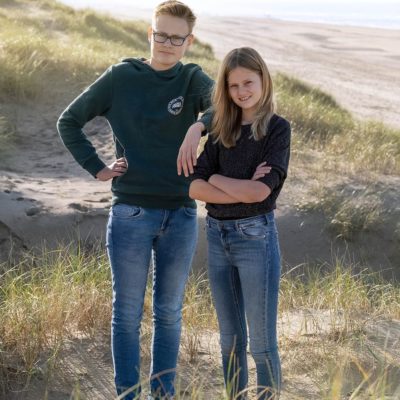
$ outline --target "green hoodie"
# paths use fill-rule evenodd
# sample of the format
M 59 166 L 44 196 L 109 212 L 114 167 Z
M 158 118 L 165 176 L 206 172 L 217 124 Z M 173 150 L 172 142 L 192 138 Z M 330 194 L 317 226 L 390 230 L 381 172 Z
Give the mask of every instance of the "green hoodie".
M 183 206 L 195 207 L 195 202 L 188 197 L 188 188 L 190 181 L 182 175 L 177 176 L 176 163 L 178 151 L 189 126 L 197 120 L 199 113 L 205 111 L 210 105 L 210 97 L 213 81 L 195 64 L 183 64 L 179 62 L 169 70 L 156 71 L 141 59 L 125 59 L 120 63 L 112 66 L 68 106 L 59 119 L 57 126 L 61 138 L 65 145 L 79 164 L 95 177 L 98 172 L 105 167 L 83 130 L 84 125 L 96 116 L 104 116 L 112 128 L 117 158 L 126 157 L 128 164 L 128 169 L 124 175 L 114 178 L 112 183 L 113 203 L 121 203 L 134 204 L 142 207 L 171 209 Z

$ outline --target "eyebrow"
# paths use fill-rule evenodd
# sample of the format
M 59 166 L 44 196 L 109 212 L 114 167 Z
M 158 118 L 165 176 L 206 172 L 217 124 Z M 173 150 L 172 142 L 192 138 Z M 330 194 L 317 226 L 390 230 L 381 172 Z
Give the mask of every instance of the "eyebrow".
M 171 35 L 166 32 L 157 30 L 156 28 L 152 27 L 154 33 L 163 34 L 169 36 L 175 36 L 180 37 L 182 38 L 190 35 L 192 33 L 190 32 L 187 34 L 181 34 L 175 33 L 171 34 Z

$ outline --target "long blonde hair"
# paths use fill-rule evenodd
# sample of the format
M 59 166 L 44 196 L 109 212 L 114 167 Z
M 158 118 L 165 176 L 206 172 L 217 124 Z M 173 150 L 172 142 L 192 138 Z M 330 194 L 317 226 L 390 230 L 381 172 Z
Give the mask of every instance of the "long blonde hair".
M 242 67 L 255 72 L 259 74 L 262 82 L 262 94 L 255 115 L 255 119 L 251 126 L 252 137 L 257 141 L 266 135 L 268 124 L 273 114 L 275 109 L 272 80 L 266 64 L 258 52 L 250 47 L 242 47 L 231 50 L 225 57 L 220 67 L 212 98 L 214 113 L 211 129 L 211 133 L 215 139 L 215 143 L 219 141 L 227 148 L 235 146 L 238 139 L 241 133 L 242 109 L 233 102 L 229 93 L 228 78 L 231 71 L 238 67 Z

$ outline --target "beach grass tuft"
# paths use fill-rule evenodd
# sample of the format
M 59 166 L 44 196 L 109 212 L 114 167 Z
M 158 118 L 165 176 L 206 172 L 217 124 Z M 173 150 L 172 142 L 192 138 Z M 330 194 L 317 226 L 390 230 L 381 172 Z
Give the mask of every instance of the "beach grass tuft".
M 389 344 L 382 348 L 370 341 L 372 325 L 400 319 L 400 288 L 394 284 L 385 282 L 375 275 L 337 260 L 331 265 L 302 265 L 285 273 L 281 281 L 279 318 L 280 342 L 285 376 L 307 374 L 314 380 L 313 390 L 319 392 L 319 398 L 334 399 L 332 393 L 350 385 L 355 392 L 360 384 L 365 394 L 365 387 L 372 393 L 371 399 L 380 399 L 377 392 L 381 393 L 384 375 L 398 364 L 397 358 L 383 359 L 381 374 L 377 373 L 375 359 L 391 351 Z M 62 247 L 57 251 L 44 250 L 38 255 L 27 254 L 23 262 L 13 266 L 3 266 L 2 283 L 0 294 L 0 378 L 7 389 L 18 381 L 28 383 L 36 377 L 44 378 L 44 372 L 59 368 L 59 362 L 69 338 L 86 337 L 94 339 L 100 335 L 108 336 L 111 313 L 111 285 L 109 268 L 105 252 L 101 249 L 86 251 L 79 247 Z M 183 313 L 184 325 L 181 353 L 181 357 L 185 370 L 189 368 L 192 381 L 190 389 L 193 393 L 197 391 L 200 400 L 204 391 L 210 389 L 196 370 L 201 360 L 201 354 L 208 351 L 207 343 L 217 330 L 216 318 L 206 277 L 193 274 L 188 282 Z M 142 327 L 144 357 L 149 358 L 152 313 L 151 300 L 151 290 L 147 290 L 144 309 L 145 314 Z M 220 374 L 218 356 L 216 361 L 210 354 L 207 363 Z M 349 384 L 347 375 L 337 375 L 344 369 L 353 368 L 352 380 Z M 392 391 L 394 383 L 389 379 L 384 386 L 385 391 Z M 354 395 L 355 400 L 363 397 Z M 372 354 L 366 347 L 371 346 Z

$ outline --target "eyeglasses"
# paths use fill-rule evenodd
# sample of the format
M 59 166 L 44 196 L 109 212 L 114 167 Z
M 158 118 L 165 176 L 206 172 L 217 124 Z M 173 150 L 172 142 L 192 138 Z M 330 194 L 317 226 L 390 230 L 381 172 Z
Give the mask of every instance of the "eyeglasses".
M 175 35 L 169 36 L 165 33 L 153 32 L 153 37 L 155 42 L 160 43 L 164 43 L 169 39 L 171 44 L 174 46 L 182 46 L 185 41 L 191 34 L 192 33 L 190 33 L 184 37 L 182 37 Z

